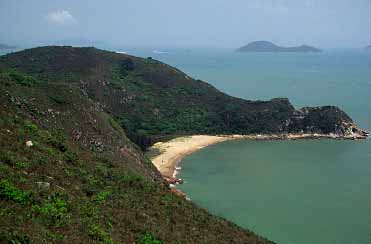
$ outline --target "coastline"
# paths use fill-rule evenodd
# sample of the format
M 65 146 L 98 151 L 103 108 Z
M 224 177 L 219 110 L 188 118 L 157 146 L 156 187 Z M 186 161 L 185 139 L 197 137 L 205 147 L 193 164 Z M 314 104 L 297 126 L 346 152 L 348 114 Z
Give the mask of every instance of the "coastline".
M 159 142 L 154 144 L 151 148 L 159 150 L 160 154 L 150 159 L 156 167 L 164 178 L 169 181 L 176 178 L 177 171 L 176 168 L 181 160 L 186 156 L 196 151 L 211 145 L 228 140 L 233 139 L 231 136 L 221 136 L 199 135 L 194 135 L 190 136 L 179 137 L 166 142 Z
M 348 135 L 326 134 L 318 134 L 315 133 L 311 134 L 268 134 L 246 135 L 195 135 L 179 137 L 168 141 L 155 143 L 151 148 L 159 151 L 160 154 L 150 158 L 152 162 L 167 182 L 173 184 L 182 183 L 182 180 L 175 178 L 178 172 L 177 167 L 183 158 L 192 153 L 211 145 L 225 141 L 238 139 L 255 140 L 287 140 L 310 139 L 340 139 L 349 140 L 366 139 L 367 136 L 357 133 L 352 133 Z

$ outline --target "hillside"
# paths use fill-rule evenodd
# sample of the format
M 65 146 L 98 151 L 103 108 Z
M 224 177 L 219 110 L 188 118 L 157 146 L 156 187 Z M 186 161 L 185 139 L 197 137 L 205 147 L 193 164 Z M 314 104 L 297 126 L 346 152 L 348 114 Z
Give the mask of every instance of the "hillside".
M 270 101 L 248 101 L 226 95 L 205 82 L 193 79 L 176 69 L 153 59 L 144 59 L 91 48 L 51 47 L 40 47 L 10 54 L 0 57 L 0 241 L 11 240 L 15 243 L 269 243 L 270 242 L 221 218 L 213 216 L 173 192 L 152 164 L 143 154 L 142 150 L 155 141 L 179 135 L 200 133 L 211 134 L 227 134 L 304 132 L 335 133 L 342 136 L 360 133 L 349 116 L 335 106 L 296 109 L 285 99 L 274 99 Z
M 108 112 L 106 105 L 94 99 L 93 90 L 86 90 L 85 83 L 102 84 L 107 80 L 107 75 L 115 69 L 114 62 L 126 61 L 126 56 L 119 55 L 90 48 L 75 49 L 71 48 L 47 47 L 23 51 L 0 58 L 0 239 L 0 243 L 180 243 L 270 243 L 264 239 L 225 220 L 211 215 L 198 207 L 173 193 L 149 160 L 143 156 L 142 151 L 127 138 L 124 130 Z M 109 86 L 111 93 L 105 95 L 117 99 L 116 92 L 124 90 L 112 82 Z M 151 61 L 135 59 L 144 66 L 151 66 Z M 124 97 L 117 101 L 117 107 L 122 106 L 120 102 Z
M 295 47 L 284 47 L 278 46 L 270 42 L 266 41 L 256 41 L 248 44 L 238 49 L 237 48 L 237 52 L 306 52 L 321 52 L 321 50 L 317 48 L 311 46 L 305 45 L 303 45 Z
M 182 72 L 161 62 L 151 59 L 145 59 L 89 48 L 53 47 L 46 47 L 27 50 L 5 56 L 0 61 L 0 69 L 16 69 L 41 81 L 42 84 L 67 84 L 77 88 L 88 98 L 97 103 L 119 123 L 125 130 L 129 138 L 144 148 L 159 138 L 187 134 L 238 134 L 261 133 L 310 132 L 343 134 L 351 127 L 352 121 L 344 112 L 337 108 L 332 106 L 305 109 L 305 113 L 301 110 L 295 110 L 288 100 L 284 98 L 267 101 L 249 101 L 229 96 L 219 91 L 207 83 L 199 80 L 194 80 Z

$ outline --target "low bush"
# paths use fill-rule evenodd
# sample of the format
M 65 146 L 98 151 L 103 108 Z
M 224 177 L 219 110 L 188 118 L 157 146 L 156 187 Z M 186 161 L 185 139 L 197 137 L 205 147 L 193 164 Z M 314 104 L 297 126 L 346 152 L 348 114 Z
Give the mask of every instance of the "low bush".
M 20 189 L 16 187 L 7 180 L 1 180 L 0 183 L 0 199 L 11 200 L 21 204 L 27 204 L 31 202 L 31 198 L 29 193 L 25 192 Z
M 36 213 L 40 214 L 41 219 L 47 224 L 51 226 L 59 227 L 64 226 L 69 222 L 71 216 L 70 216 L 68 204 L 67 202 L 56 195 L 50 195 L 45 202 L 40 205 L 34 205 L 33 208 L 36 212 Z
M 93 224 L 89 225 L 89 234 L 93 239 L 98 241 L 103 244 L 118 244 L 118 243 L 113 241 L 111 238 L 110 234 L 105 231 L 100 225 L 96 224 Z
M 159 240 L 157 240 L 153 235 L 146 233 L 148 234 L 146 234 L 139 240 L 138 244 L 166 244 L 163 241 Z
M 15 71 L 10 71 L 9 73 L 9 77 L 17 82 L 18 84 L 30 87 L 38 84 L 37 80 L 35 79 L 31 76 L 22 74 L 22 73 Z

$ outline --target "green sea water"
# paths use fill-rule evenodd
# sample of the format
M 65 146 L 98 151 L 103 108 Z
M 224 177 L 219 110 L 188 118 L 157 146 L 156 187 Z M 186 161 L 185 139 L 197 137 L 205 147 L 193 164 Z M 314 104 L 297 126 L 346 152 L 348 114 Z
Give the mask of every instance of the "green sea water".
M 239 140 L 226 142 L 211 146 L 187 157 L 181 162 L 182 169 L 179 176 L 185 180 L 185 184 L 179 186 L 196 204 L 279 243 L 294 244 L 371 244 L 371 140 L 357 141 L 316 140 L 282 141 L 253 141 Z M 234 53 L 230 50 L 166 50 L 167 53 L 153 53 L 149 50 L 136 52 L 141 56 L 150 56 L 176 66 L 196 78 L 205 80 L 231 95 L 249 99 L 269 99 L 273 97 L 288 97 L 296 107 L 333 104 L 343 108 L 362 128 L 371 129 L 371 53 L 354 50 L 330 50 L 320 54 L 300 54 L 296 53 L 284 54 L 248 54 Z

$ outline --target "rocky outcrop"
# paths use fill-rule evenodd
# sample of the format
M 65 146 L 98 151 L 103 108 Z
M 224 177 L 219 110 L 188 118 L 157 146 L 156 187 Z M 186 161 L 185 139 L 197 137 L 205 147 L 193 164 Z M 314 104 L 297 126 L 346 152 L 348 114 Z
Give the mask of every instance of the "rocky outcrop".
M 289 132 L 294 133 L 308 133 L 315 134 L 328 135 L 335 138 L 354 139 L 359 139 L 368 137 L 369 133 L 368 132 L 357 127 L 357 126 L 349 116 L 345 112 L 334 106 L 326 106 L 322 107 L 305 107 L 301 109 L 294 112 L 292 118 L 288 122 Z

